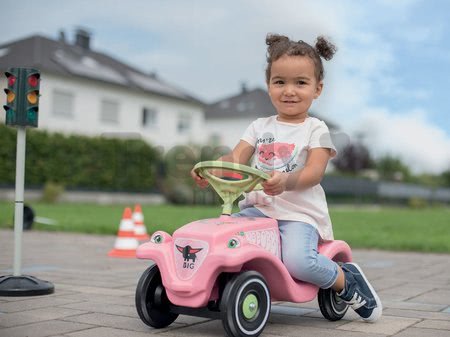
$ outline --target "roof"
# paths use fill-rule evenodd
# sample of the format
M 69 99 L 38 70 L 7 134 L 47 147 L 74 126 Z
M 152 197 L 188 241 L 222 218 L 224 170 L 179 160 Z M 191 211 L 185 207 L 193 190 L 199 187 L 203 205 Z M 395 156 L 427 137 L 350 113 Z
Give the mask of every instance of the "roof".
M 247 119 L 252 118 L 262 118 L 276 115 L 276 111 L 272 104 L 272 103 L 266 90 L 259 88 L 248 90 L 244 86 L 239 94 L 223 99 L 208 105 L 205 110 L 205 116 L 206 120 L 243 118 Z M 330 129 L 337 129 L 336 124 L 330 122 L 320 117 L 315 113 L 311 113 L 310 116 L 318 118 L 325 121 L 325 122 Z
M 207 106 L 205 112 L 205 117 L 206 119 L 243 118 L 252 118 L 267 117 L 276 114 L 275 110 L 266 91 L 262 89 L 258 88 L 250 91 L 244 88 L 243 87 L 241 93 L 218 101 Z
M 70 44 L 63 40 L 53 40 L 39 35 L 35 35 L 23 39 L 0 45 L 0 70 L 5 71 L 11 67 L 31 67 L 44 71 L 70 77 L 75 76 L 120 86 L 126 87 L 132 90 L 141 91 L 173 98 L 202 105 L 204 103 L 176 86 L 169 84 L 152 74 L 147 74 L 120 61 L 103 53 L 97 52 L 77 44 Z

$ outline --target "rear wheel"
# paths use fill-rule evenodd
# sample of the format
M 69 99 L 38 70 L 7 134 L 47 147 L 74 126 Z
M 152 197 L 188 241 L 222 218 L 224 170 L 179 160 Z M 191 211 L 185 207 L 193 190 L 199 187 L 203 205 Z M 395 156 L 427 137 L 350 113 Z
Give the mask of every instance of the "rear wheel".
M 321 312 L 325 318 L 331 321 L 336 321 L 341 319 L 345 314 L 348 309 L 348 305 L 339 297 L 335 291 L 331 289 L 320 289 L 318 295 L 318 299 L 319 307 Z
M 263 330 L 267 322 L 269 316 L 271 303 L 269 289 L 265 280 L 262 275 L 254 271 L 249 271 L 235 275 L 226 285 L 222 297 L 220 305 L 220 310 L 222 313 L 222 321 L 224 328 L 229 336 L 237 337 L 246 336 L 258 336 Z
M 139 316 L 144 323 L 155 328 L 163 328 L 171 324 L 178 316 L 178 314 L 172 313 L 169 308 L 170 302 L 166 294 L 164 286 L 163 286 L 159 269 L 157 265 L 153 265 L 144 271 L 137 285 L 135 297 L 136 308 Z

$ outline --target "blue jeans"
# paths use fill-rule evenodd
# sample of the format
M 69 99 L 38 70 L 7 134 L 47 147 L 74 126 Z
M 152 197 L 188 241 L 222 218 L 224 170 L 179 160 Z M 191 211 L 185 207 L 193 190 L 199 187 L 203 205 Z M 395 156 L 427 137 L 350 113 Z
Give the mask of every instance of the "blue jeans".
M 282 260 L 291 276 L 299 280 L 311 283 L 321 288 L 326 289 L 331 287 L 335 282 L 338 275 L 337 264 L 330 259 L 318 253 L 319 234 L 315 227 L 307 223 L 296 221 L 278 220 L 278 224 L 281 238 L 281 242 Z M 267 217 L 260 211 L 252 206 L 231 215 L 234 217 Z

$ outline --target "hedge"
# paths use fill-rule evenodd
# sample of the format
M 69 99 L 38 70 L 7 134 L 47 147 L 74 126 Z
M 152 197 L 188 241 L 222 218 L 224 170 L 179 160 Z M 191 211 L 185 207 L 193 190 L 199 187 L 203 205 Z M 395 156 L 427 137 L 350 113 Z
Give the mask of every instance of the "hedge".
M 48 182 L 53 182 L 61 184 L 67 189 L 78 189 L 116 191 L 129 191 L 144 192 L 155 188 L 156 178 L 156 169 L 160 159 L 158 151 L 142 140 L 132 140 L 112 139 L 97 137 L 76 136 L 74 135 L 68 136 L 58 133 L 51 133 L 35 129 L 27 129 L 25 183 L 27 187 L 42 187 Z M 15 179 L 16 135 L 17 130 L 0 124 L 0 186 L 14 186 Z

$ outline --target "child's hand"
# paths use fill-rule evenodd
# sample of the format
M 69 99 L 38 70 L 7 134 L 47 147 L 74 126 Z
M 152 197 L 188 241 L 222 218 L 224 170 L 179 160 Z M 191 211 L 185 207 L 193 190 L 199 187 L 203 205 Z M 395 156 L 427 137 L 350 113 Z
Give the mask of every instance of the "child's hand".
M 289 174 L 283 172 L 273 171 L 270 173 L 271 177 L 270 179 L 262 183 L 262 184 L 264 191 L 267 195 L 271 195 L 273 196 L 278 195 L 282 193 L 286 190 L 286 185 Z
M 192 169 L 191 171 L 191 175 L 195 182 L 200 188 L 204 188 L 208 186 L 209 185 L 208 181 L 200 176 Z

